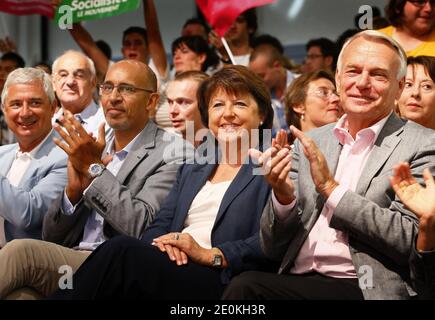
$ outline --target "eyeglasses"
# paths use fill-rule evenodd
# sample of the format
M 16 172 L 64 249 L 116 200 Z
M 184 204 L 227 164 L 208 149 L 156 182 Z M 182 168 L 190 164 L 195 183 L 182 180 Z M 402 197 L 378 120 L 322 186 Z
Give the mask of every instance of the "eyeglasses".
M 323 55 L 321 54 L 310 54 L 306 56 L 306 60 L 312 60 L 323 57 Z
M 112 93 L 115 88 L 116 88 L 119 94 L 124 95 L 132 95 L 136 93 L 138 91 L 144 91 L 149 93 L 153 93 L 156 91 L 149 89 L 139 88 L 128 84 L 124 84 L 114 85 L 110 83 L 104 83 L 100 85 L 99 86 L 100 94 L 103 95 L 108 95 Z
M 415 6 L 419 7 L 423 7 L 427 4 L 425 3 L 430 3 L 431 6 L 435 6 L 435 0 L 410 0 L 406 1 L 409 2 L 413 4 Z
M 330 98 L 334 96 L 338 97 L 339 95 L 336 90 L 328 89 L 329 88 L 324 88 L 320 87 L 322 88 L 318 88 L 310 92 L 309 93 L 325 100 Z

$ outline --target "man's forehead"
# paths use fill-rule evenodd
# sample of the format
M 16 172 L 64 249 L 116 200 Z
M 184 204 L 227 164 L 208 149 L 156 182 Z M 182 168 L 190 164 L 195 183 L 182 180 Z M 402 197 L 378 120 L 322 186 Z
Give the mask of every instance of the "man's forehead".
M 56 70 L 54 70 L 55 72 L 61 70 L 73 71 L 78 70 L 90 70 L 89 62 L 88 61 L 85 57 L 78 54 L 69 54 L 60 58 L 56 66 Z

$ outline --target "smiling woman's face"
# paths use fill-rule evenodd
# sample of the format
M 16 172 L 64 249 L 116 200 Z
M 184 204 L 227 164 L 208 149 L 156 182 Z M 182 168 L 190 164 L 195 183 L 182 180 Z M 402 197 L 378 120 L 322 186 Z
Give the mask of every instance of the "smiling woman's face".
M 209 115 L 209 128 L 215 137 L 222 142 L 233 141 L 240 138 L 246 134 L 251 135 L 251 130 L 260 128 L 260 124 L 264 119 L 260 114 L 258 106 L 254 98 L 250 95 L 246 93 L 237 95 L 228 93 L 222 89 L 218 89 L 212 96 L 209 103 L 208 113 Z

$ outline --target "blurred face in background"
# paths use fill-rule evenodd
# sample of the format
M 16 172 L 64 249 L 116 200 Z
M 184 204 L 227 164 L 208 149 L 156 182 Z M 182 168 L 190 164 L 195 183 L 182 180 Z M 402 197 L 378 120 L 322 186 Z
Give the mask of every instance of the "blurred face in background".
M 418 1 L 406 1 L 401 18 L 402 22 L 402 27 L 408 29 L 412 33 L 418 36 L 426 35 L 433 31 L 435 27 L 435 5 L 434 1 L 431 5 L 430 1 Z
M 202 71 L 202 66 L 206 59 L 206 54 L 199 54 L 190 49 L 186 44 L 182 43 L 179 47 L 175 49 L 173 56 L 173 62 L 176 73 L 179 73 L 187 71 Z
M 411 120 L 429 128 L 435 129 L 435 86 L 434 79 L 431 78 L 424 66 L 416 64 L 408 66 L 404 90 L 399 100 L 398 99 L 399 104 L 400 114 L 405 118 Z
M 124 58 L 127 59 L 136 60 L 148 64 L 148 50 L 147 45 L 144 38 L 141 34 L 133 32 L 126 35 L 124 38 L 121 50 Z
M 0 60 L 0 95 L 2 91 L 8 75 L 13 71 L 18 68 L 17 63 L 16 65 L 15 61 L 9 60 Z

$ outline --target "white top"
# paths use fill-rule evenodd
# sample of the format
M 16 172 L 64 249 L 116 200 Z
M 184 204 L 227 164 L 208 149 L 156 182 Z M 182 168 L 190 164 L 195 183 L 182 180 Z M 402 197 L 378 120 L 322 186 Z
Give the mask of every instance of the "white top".
M 211 241 L 211 232 L 223 198 L 232 181 L 231 180 L 213 184 L 209 180 L 206 183 L 198 193 L 192 202 L 185 223 L 185 227 L 182 232 L 185 233 L 189 233 L 196 241 L 200 246 L 208 249 L 212 248 Z
M 251 54 L 249 53 L 245 55 L 235 56 L 234 57 L 234 58 L 236 65 L 242 65 L 247 67 L 249 64 L 250 56 Z

